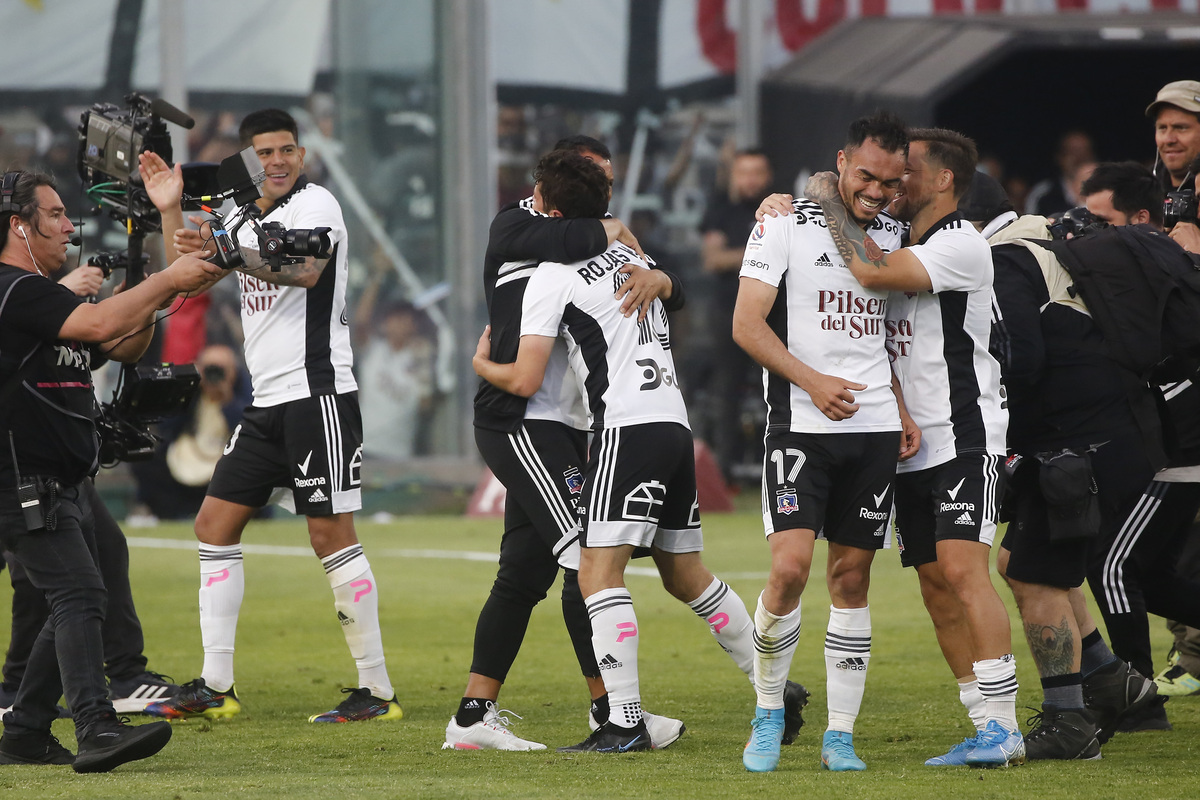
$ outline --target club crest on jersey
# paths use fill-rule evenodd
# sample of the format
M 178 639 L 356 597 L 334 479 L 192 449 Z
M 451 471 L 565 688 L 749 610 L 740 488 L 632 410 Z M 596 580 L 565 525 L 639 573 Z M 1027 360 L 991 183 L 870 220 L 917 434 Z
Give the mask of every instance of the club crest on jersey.
M 776 511 L 781 514 L 788 515 L 798 510 L 798 500 L 797 495 L 794 489 L 786 488 L 776 492 Z
M 572 495 L 580 493 L 582 489 L 584 480 L 582 475 L 577 467 L 572 467 L 563 473 L 566 485 Z
M 752 241 L 761 241 L 765 236 L 765 223 L 759 222 L 754 227 L 750 237 Z

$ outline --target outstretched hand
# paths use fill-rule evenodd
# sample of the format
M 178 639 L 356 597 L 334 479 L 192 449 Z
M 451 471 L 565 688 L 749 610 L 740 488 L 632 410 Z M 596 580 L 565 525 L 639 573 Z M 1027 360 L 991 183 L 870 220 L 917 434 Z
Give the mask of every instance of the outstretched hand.
M 183 181 L 181 165 L 177 164 L 172 168 L 156 153 L 148 151 L 139 155 L 139 170 L 148 196 L 160 212 L 166 211 L 179 204 L 183 193 Z

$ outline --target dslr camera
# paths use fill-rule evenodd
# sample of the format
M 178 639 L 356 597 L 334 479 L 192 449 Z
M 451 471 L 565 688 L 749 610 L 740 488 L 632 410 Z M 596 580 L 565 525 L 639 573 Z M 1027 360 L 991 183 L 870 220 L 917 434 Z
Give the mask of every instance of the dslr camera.
M 1167 193 L 1164 202 L 1164 225 L 1169 228 L 1180 222 L 1188 222 L 1196 224 L 1200 215 L 1200 205 L 1193 187 L 1193 178 L 1190 172 L 1182 183 L 1180 189 Z
M 259 224 L 256 218 L 260 212 L 255 204 L 251 203 L 243 207 L 242 217 L 231 229 L 226 230 L 224 218 L 212 209 L 204 208 L 217 219 L 211 223 L 213 239 L 218 251 L 210 260 L 226 269 L 237 269 L 246 264 L 237 244 L 236 235 L 242 226 L 249 224 L 258 238 L 260 257 L 268 263 L 272 271 L 280 271 L 283 264 L 298 263 L 309 257 L 324 259 L 331 257 L 332 243 L 329 234 L 332 228 L 322 227 L 311 229 L 286 229 L 280 222 L 268 222 Z
M 1054 222 L 1048 226 L 1052 238 L 1056 240 L 1064 240 L 1070 237 L 1084 236 L 1088 233 L 1108 227 L 1108 223 L 1094 215 L 1085 206 L 1077 206 L 1065 212 Z

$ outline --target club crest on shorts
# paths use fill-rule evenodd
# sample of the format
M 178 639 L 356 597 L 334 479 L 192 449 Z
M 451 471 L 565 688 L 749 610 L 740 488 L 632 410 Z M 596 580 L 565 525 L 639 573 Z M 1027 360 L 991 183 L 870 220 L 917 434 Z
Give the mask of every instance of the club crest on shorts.
M 584 481 L 583 477 L 579 469 L 575 467 L 570 467 L 564 474 L 565 483 L 571 494 L 577 494 L 581 492 Z
M 781 490 L 776 491 L 776 512 L 781 514 L 788 515 L 798 510 L 798 500 L 797 495 L 794 489 L 786 488 Z

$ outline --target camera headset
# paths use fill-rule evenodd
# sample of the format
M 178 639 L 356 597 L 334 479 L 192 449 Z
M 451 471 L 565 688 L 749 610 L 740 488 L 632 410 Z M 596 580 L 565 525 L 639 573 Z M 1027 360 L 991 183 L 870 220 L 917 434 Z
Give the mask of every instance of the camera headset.
M 0 217 L 6 214 L 19 215 L 22 209 L 21 205 L 13 202 L 17 182 L 24 173 L 20 171 L 10 171 L 5 173 L 0 181 Z M 28 236 L 28 227 L 24 225 L 19 225 L 17 232 L 25 242 L 27 250 L 39 274 L 46 276 L 33 256 Z M 74 236 L 69 241 L 70 245 L 77 246 L 82 245 L 82 237 Z

